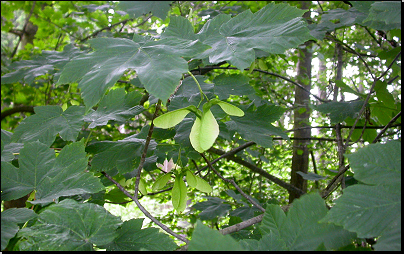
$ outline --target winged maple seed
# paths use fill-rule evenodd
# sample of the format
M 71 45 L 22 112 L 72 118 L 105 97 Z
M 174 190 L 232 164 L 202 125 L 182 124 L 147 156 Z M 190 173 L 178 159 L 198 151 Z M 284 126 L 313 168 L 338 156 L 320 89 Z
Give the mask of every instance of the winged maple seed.
M 177 166 L 178 165 L 174 164 L 172 158 L 168 162 L 166 158 L 163 164 L 157 163 L 156 162 L 157 167 L 158 167 L 163 170 L 163 171 L 167 173 L 171 171 L 171 170 Z

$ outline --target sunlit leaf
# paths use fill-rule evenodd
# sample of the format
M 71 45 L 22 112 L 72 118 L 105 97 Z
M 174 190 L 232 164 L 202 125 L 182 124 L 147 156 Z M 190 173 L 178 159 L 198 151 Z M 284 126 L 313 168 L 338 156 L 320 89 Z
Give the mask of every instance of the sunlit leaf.
M 176 176 L 174 184 L 172 191 L 172 202 L 174 209 L 178 211 L 180 213 L 184 211 L 186 207 L 187 195 L 187 191 L 186 186 L 183 180 L 182 181 L 182 176 Z
M 198 183 L 197 180 L 197 176 L 195 176 L 192 172 L 188 170 L 187 172 L 186 170 L 186 179 L 189 186 L 193 188 L 196 188 Z
M 183 109 L 180 109 L 168 112 L 154 119 L 153 122 L 155 126 L 160 128 L 164 128 L 164 129 L 173 127 L 179 123 L 184 119 L 187 114 L 191 112 L 190 110 L 186 108 L 181 108 Z
M 212 188 L 209 184 L 208 182 L 207 182 L 203 179 L 198 176 L 195 176 L 197 182 L 197 186 L 195 188 L 203 192 L 208 193 L 212 192 Z
M 163 175 L 156 180 L 152 187 L 152 191 L 156 191 L 162 189 L 167 183 L 171 178 L 171 174 L 165 174 Z

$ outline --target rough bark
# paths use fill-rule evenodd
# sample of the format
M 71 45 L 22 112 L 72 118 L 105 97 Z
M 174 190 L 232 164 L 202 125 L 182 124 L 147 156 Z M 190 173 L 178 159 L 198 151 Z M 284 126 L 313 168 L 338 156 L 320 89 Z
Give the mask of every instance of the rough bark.
M 295 87 L 295 100 L 294 121 L 294 129 L 298 129 L 294 133 L 294 137 L 299 139 L 293 141 L 293 155 L 292 159 L 291 182 L 292 185 L 306 192 L 307 192 L 307 180 L 304 180 L 298 173 L 299 171 L 307 174 L 309 163 L 309 154 L 308 144 L 310 143 L 311 133 L 311 128 L 300 129 L 304 127 L 310 126 L 310 109 L 308 105 L 310 101 L 309 93 L 299 87 Z M 298 49 L 297 77 L 298 83 L 302 84 L 309 92 L 311 88 L 311 68 L 312 54 L 310 51 L 311 42 L 306 42 L 303 49 Z M 300 197 L 300 194 L 293 192 L 289 192 L 289 203 L 293 202 L 293 200 Z M 308 2 L 302 2 L 302 9 L 309 9 L 310 3 Z M 306 19 L 310 17 L 310 10 L 303 15 Z M 307 140 L 303 139 L 307 138 Z

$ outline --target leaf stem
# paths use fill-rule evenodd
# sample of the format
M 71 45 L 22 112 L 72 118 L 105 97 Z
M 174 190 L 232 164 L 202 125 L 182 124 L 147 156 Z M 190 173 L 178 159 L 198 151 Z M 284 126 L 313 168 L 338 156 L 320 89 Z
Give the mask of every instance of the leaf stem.
M 194 80 L 197 85 L 201 95 L 201 100 L 198 105 L 197 107 L 198 109 L 200 105 L 204 99 L 204 95 L 207 101 L 209 101 L 209 100 L 205 94 L 203 92 L 199 83 L 192 73 L 189 70 L 188 72 L 189 74 Z

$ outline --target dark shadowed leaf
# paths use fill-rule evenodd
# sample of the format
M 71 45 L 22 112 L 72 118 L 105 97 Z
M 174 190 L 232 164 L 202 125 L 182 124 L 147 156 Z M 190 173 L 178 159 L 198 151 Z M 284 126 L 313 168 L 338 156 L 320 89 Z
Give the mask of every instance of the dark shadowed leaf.
M 78 134 L 81 129 L 84 122 L 83 119 L 84 107 L 76 106 L 72 106 L 63 111 L 61 107 L 57 106 L 39 106 L 34 108 L 35 114 L 28 117 L 21 122 L 17 127 L 12 137 L 12 142 L 29 142 L 37 140 L 49 146 L 53 143 L 57 134 L 59 133 L 61 138 L 70 141 L 76 141 Z
M 123 223 L 120 219 L 114 216 L 102 207 L 98 205 L 90 203 L 79 203 L 70 199 L 66 199 L 57 204 L 52 205 L 40 213 L 38 221 L 31 227 L 19 231 L 18 236 L 28 239 L 27 243 L 23 245 L 21 250 L 54 251 L 86 251 L 93 250 L 93 245 L 99 246 L 108 244 L 114 240 L 118 235 L 116 229 Z
M 106 249 L 109 251 L 138 251 L 142 250 L 155 251 L 171 251 L 175 250 L 178 246 L 174 242 L 168 235 L 159 232 L 159 229 L 155 228 L 149 228 L 141 229 L 143 221 L 143 219 L 132 219 L 127 221 L 123 222 L 122 226 L 117 230 L 118 236 L 113 242 L 108 245 L 101 247 Z

